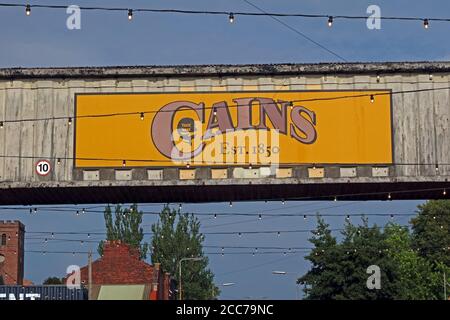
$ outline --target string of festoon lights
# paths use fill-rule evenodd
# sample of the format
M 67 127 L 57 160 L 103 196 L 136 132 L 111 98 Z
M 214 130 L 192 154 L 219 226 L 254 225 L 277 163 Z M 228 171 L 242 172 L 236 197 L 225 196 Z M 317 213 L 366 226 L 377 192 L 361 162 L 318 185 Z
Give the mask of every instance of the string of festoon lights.
M 295 103 L 321 102 L 326 101 L 332 101 L 345 99 L 368 98 L 371 103 L 375 103 L 376 97 L 383 96 L 387 96 L 403 94 L 426 92 L 445 90 L 450 90 L 450 86 L 443 87 L 438 87 L 418 89 L 394 91 L 378 92 L 384 89 L 370 90 L 367 91 L 375 91 L 372 93 L 364 93 L 352 95 L 342 95 L 330 97 L 298 99 L 284 101 L 280 104 L 293 109 Z M 7 123 L 16 123 L 31 122 L 44 121 L 67 120 L 68 125 L 72 125 L 74 119 L 99 118 L 121 116 L 126 116 L 137 115 L 142 120 L 144 120 L 146 114 L 164 113 L 165 112 L 170 113 L 173 111 L 167 110 L 141 110 L 143 111 L 124 112 L 120 112 L 100 114 L 76 115 L 72 116 L 45 117 L 37 118 L 13 119 L 8 119 L 0 120 L 0 129 L 4 128 Z M 212 110 L 214 115 L 217 115 L 217 110 L 224 108 L 237 108 L 242 105 L 236 104 L 228 104 L 226 105 L 219 105 L 208 107 L 204 106 L 203 110 Z M 266 104 L 278 105 L 281 102 L 277 102 L 267 102 Z M 178 111 L 190 111 L 193 109 L 187 108 L 183 108 Z
M 226 11 L 198 10 L 164 9 L 117 7 L 85 6 L 78 6 L 80 10 L 90 11 L 111 12 L 123 12 L 129 21 L 133 20 L 136 13 L 148 13 L 171 14 L 199 15 L 203 16 L 207 15 L 216 16 L 225 16 L 231 24 L 235 23 L 237 16 L 248 17 L 277 17 L 281 18 L 286 17 L 296 18 L 317 19 L 325 21 L 327 26 L 331 28 L 334 24 L 336 20 L 360 20 L 365 21 L 371 17 L 356 15 L 341 15 L 319 14 L 291 13 L 267 12 L 260 12 L 238 11 L 234 10 Z M 371 19 L 377 20 L 411 22 L 420 22 L 425 29 L 430 29 L 430 22 L 450 22 L 450 18 L 415 17 L 397 16 L 379 16 Z M 57 9 L 66 10 L 68 6 L 60 5 L 30 4 L 4 3 L 0 3 L 0 7 L 16 7 L 23 8 L 26 16 L 31 16 L 33 8 L 40 9 Z
M 90 161 L 100 161 L 121 162 L 123 168 L 132 163 L 152 162 L 165 163 L 173 163 L 178 159 L 171 160 L 148 158 L 143 158 L 139 159 L 135 158 L 116 158 L 94 157 L 76 157 L 64 156 L 62 157 L 58 156 L 38 155 L 10 154 L 8 155 L 0 155 L 0 159 L 19 159 L 23 160 L 30 159 L 30 160 L 37 159 L 45 159 L 55 161 L 56 165 L 60 165 L 62 161 L 71 161 L 75 160 Z M 436 173 L 439 173 L 439 166 L 450 166 L 450 163 L 444 162 L 393 162 L 388 164 L 379 164 L 375 163 L 371 164 L 364 164 L 363 166 L 377 165 L 384 166 L 434 166 Z M 276 165 L 276 163 L 269 163 L 257 161 L 253 163 L 236 161 L 229 163 L 217 161 L 213 165 L 224 165 L 245 166 L 250 169 L 261 166 L 269 167 L 272 165 Z M 196 165 L 211 164 L 211 162 L 206 160 L 195 160 L 192 164 L 185 159 L 178 161 L 182 164 L 178 167 L 188 167 L 186 168 L 195 167 Z M 299 166 L 299 165 L 312 167 L 314 169 L 317 167 L 331 165 L 326 163 L 290 163 L 286 162 L 282 165 L 287 166 L 292 165 Z
M 96 242 L 96 240 L 102 240 L 102 238 L 93 238 L 93 236 L 105 236 L 106 232 L 85 232 L 71 231 L 67 232 L 61 231 L 51 231 L 48 230 L 44 231 L 37 231 L 27 232 L 30 236 L 27 237 L 28 240 L 42 240 L 45 244 L 49 241 L 66 242 L 76 242 L 81 241 L 92 242 Z M 279 229 L 273 230 L 243 230 L 227 231 L 205 232 L 201 232 L 201 236 L 222 235 L 231 235 L 241 238 L 245 235 L 275 235 L 279 237 L 286 234 L 301 233 L 312 233 L 318 235 L 318 231 L 315 229 L 289 229 L 287 230 Z M 440 217 L 447 217 L 449 214 L 441 213 L 429 215 L 429 219 L 438 225 L 440 229 L 446 231 L 444 225 L 440 223 L 442 219 Z M 352 225 L 352 219 L 356 216 L 349 214 L 345 216 L 345 222 L 348 226 Z M 59 238 L 56 236 L 86 236 L 87 238 L 80 239 L 80 238 L 75 239 L 71 238 Z M 400 229 L 409 230 L 412 226 L 396 224 L 394 225 Z M 330 228 L 329 232 L 341 232 L 347 229 L 344 228 Z M 396 217 L 394 214 L 390 214 L 390 222 L 392 223 Z M 143 232 L 142 235 L 149 235 L 153 236 L 154 232 Z M 353 225 L 357 228 L 362 227 L 359 225 Z M 408 215 L 402 215 L 405 216 L 415 216 L 412 214 Z M 384 229 L 386 227 L 379 227 L 380 229 Z M 366 218 L 372 215 L 365 215 Z
M 197 217 L 207 216 L 216 219 L 223 217 L 225 218 L 230 217 L 254 217 L 260 220 L 269 217 L 293 217 L 302 218 L 305 220 L 312 217 L 344 217 L 347 219 L 354 217 L 366 218 L 371 217 L 388 217 L 392 218 L 399 217 L 408 217 L 418 215 L 415 213 L 373 213 L 369 214 L 365 213 L 338 213 L 334 214 L 300 213 L 242 213 L 238 212 L 224 213 L 213 212 L 191 213 L 186 212 L 187 215 L 191 215 Z M 74 214 L 77 216 L 83 215 L 90 213 L 103 214 L 105 211 L 98 211 L 88 210 L 84 209 L 70 210 L 65 210 L 48 212 L 45 210 L 42 212 L 51 214 L 55 212 L 61 214 L 65 213 L 70 214 Z M 139 211 L 140 214 L 145 215 L 161 216 L 161 212 L 157 212 Z M 29 208 L 29 213 L 33 215 L 38 213 L 38 208 Z M 131 212 L 126 209 L 122 214 L 125 216 Z M 445 213 L 439 213 L 436 215 L 445 215 Z M 0 210 L 9 210 L 11 209 L 6 209 L 0 208 Z M 23 207 L 20 211 L 24 211 Z
M 282 255 L 305 253 L 309 253 L 316 256 L 327 253 L 327 250 L 318 248 L 291 248 L 287 247 L 282 250 L 264 250 L 263 247 L 252 247 L 253 250 L 249 251 L 226 251 L 222 246 L 220 251 L 206 251 L 202 253 L 205 255 L 219 255 L 223 256 L 228 255 L 252 255 L 252 256 L 269 254 Z M 350 245 L 346 245 L 342 247 L 347 255 L 354 254 L 361 252 L 377 252 L 380 254 L 390 252 L 390 248 L 380 248 L 375 250 L 370 247 L 362 249 L 360 246 Z M 23 250 L 27 253 L 38 253 L 43 255 L 50 254 L 70 254 L 74 255 L 79 254 L 87 254 L 94 253 L 90 251 L 68 250 L 61 251 L 53 250 L 30 250 Z M 432 246 L 417 248 L 410 248 L 409 251 L 414 252 L 419 252 L 425 249 L 428 250 L 437 250 L 450 251 L 450 245 L 444 246 Z M 332 248 L 328 251 L 336 253 L 335 248 Z M 16 251 L 14 251 L 15 255 Z

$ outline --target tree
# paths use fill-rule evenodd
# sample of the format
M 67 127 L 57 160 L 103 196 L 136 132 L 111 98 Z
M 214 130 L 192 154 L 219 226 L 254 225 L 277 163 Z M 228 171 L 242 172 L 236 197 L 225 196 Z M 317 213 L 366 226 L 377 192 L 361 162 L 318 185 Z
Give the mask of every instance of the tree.
M 418 206 L 418 215 L 411 220 L 413 232 L 413 239 L 412 244 L 413 248 L 417 250 L 421 256 L 432 262 L 434 266 L 443 265 L 450 268 L 450 200 L 434 200 Z
M 133 204 L 129 209 L 123 208 L 118 204 L 115 208 L 115 215 L 113 220 L 112 210 L 109 205 L 105 208 L 104 215 L 105 222 L 107 233 L 106 240 L 110 241 L 119 240 L 129 245 L 133 248 L 139 249 L 141 259 L 146 259 L 148 248 L 148 243 L 143 243 L 144 233 L 143 229 L 141 226 L 143 213 L 138 210 L 137 204 Z M 98 248 L 98 252 L 102 257 L 103 253 L 103 249 L 104 241 L 100 241 Z
M 342 280 L 340 276 L 340 271 L 341 267 L 339 261 L 340 253 L 338 253 L 337 241 L 331 234 L 329 227 L 321 217 L 317 217 L 318 224 L 317 228 L 313 232 L 313 236 L 308 240 L 315 246 L 311 252 L 305 259 L 309 260 L 312 264 L 311 270 L 306 274 L 297 280 L 297 283 L 305 285 L 304 291 L 306 295 L 307 299 L 332 299 L 340 290 L 342 284 Z
M 441 277 L 433 269 L 432 263 L 419 255 L 417 251 L 413 250 L 411 244 L 412 238 L 408 228 L 393 224 L 388 224 L 384 231 L 388 257 L 392 263 L 395 274 L 394 281 L 395 293 L 392 298 L 404 300 L 430 300 L 439 299 L 441 288 Z
M 179 265 L 182 258 L 199 258 L 202 260 L 196 261 L 184 261 L 182 264 L 182 285 L 183 299 L 189 300 L 206 299 L 214 298 L 219 294 L 219 290 L 213 283 L 213 274 L 208 268 L 209 260 L 204 255 L 202 245 L 205 237 L 200 233 L 200 222 L 194 215 L 174 210 L 171 210 L 169 206 L 165 206 L 159 216 L 159 220 L 152 225 L 151 229 L 153 233 L 151 252 L 151 259 L 153 263 L 161 263 L 162 269 L 170 273 L 176 280 L 179 284 Z
M 306 258 L 312 262 L 312 268 L 302 277 L 297 281 L 305 283 L 305 293 L 307 299 L 356 299 L 360 300 L 387 299 L 439 299 L 442 295 L 442 273 L 433 267 L 433 263 L 420 255 L 412 247 L 412 236 L 408 228 L 392 223 L 388 223 L 383 230 L 375 225 L 370 227 L 367 219 L 363 219 L 362 225 L 355 226 L 348 220 L 342 233 L 343 239 L 339 244 L 332 235 L 327 225 L 319 216 L 318 226 L 310 240 L 314 247 Z M 369 276 L 367 268 L 373 265 L 378 266 L 380 270 L 381 289 L 368 290 L 366 283 Z
M 383 243 L 383 234 L 381 230 L 377 225 L 369 226 L 367 218 L 362 218 L 362 225 L 353 225 L 348 219 L 342 234 L 344 237 L 341 244 L 344 256 L 342 259 L 343 276 L 345 280 L 342 290 L 342 294 L 336 298 L 340 299 L 364 300 L 389 299 L 392 295 L 391 280 L 392 282 L 392 265 L 387 261 Z M 380 274 L 382 281 L 382 290 L 375 289 L 369 290 L 367 287 L 367 280 L 370 275 L 366 272 L 370 266 L 376 266 L 380 268 Z
M 48 278 L 44 280 L 43 285 L 60 285 L 64 284 L 64 280 L 57 277 L 48 277 Z
M 342 242 L 338 244 L 335 238 L 331 234 L 329 227 L 322 218 L 318 217 L 318 227 L 314 232 L 315 236 L 309 240 L 314 246 L 310 255 L 305 258 L 311 261 L 312 267 L 305 275 L 298 280 L 299 283 L 304 282 L 306 286 L 304 290 L 307 299 L 378 299 L 385 298 L 389 295 L 389 291 L 367 290 L 366 282 L 369 275 L 365 272 L 370 265 L 379 265 L 386 279 L 387 265 L 384 261 L 382 246 L 383 235 L 377 226 L 369 227 L 367 220 L 363 218 L 363 225 L 355 226 L 348 220 L 342 233 L 343 237 Z

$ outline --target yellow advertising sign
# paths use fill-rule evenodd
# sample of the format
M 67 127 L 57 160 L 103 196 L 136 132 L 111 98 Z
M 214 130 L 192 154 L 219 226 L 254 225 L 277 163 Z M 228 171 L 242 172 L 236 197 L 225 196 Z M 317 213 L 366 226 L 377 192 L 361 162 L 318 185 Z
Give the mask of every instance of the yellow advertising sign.
M 260 92 L 154 93 L 76 94 L 75 123 L 75 168 L 123 167 L 210 166 L 248 165 L 343 164 L 392 164 L 391 91 L 264 91 Z

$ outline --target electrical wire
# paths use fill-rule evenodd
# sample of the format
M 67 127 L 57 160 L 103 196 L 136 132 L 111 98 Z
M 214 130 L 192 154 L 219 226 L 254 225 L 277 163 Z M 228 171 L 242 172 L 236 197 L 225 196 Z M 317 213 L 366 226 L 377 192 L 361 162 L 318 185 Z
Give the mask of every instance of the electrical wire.
M 387 89 L 368 89 L 365 91 L 373 91 L 373 93 L 367 94 L 345 95 L 330 97 L 315 98 L 301 99 L 297 99 L 286 101 L 288 104 L 325 101 L 333 101 L 346 99 L 365 98 L 373 99 L 379 96 L 388 96 L 402 94 L 416 93 L 446 90 L 450 90 L 450 86 L 445 86 L 447 87 L 415 89 L 409 90 L 391 91 Z M 140 110 L 142 111 L 124 112 L 119 112 L 99 114 L 78 115 L 70 116 L 47 117 L 18 119 L 4 119 L 1 124 L 2 129 L 7 123 L 16 123 L 31 122 L 44 121 L 67 120 L 72 121 L 72 119 L 100 118 L 120 116 L 128 116 L 132 115 L 141 117 L 143 114 L 170 113 L 174 112 L 170 110 Z M 224 105 L 205 107 L 202 109 L 207 110 L 225 108 L 237 108 L 242 105 L 236 104 L 231 104 L 229 105 Z M 192 111 L 190 108 L 184 108 L 177 111 Z M 267 103 L 268 104 L 278 105 L 279 102 L 275 102 Z M 349 90 L 341 90 L 344 91 L 351 91 Z M 387 91 L 385 92 L 379 92 L 381 91 Z
M 125 163 L 130 162 L 146 162 L 169 163 L 174 163 L 174 160 L 156 159 L 147 159 L 125 158 L 112 158 L 90 157 L 72 157 L 66 156 L 62 157 L 56 156 L 32 155 L 0 155 L 0 158 L 11 159 L 45 159 L 60 162 L 64 160 L 71 161 L 75 160 L 90 161 L 100 161 L 121 162 L 125 161 Z M 412 163 L 400 162 L 393 162 L 391 163 L 373 163 L 369 164 L 345 163 L 346 166 L 352 165 L 365 166 L 442 166 L 450 166 L 450 163 L 432 162 L 428 163 L 410 162 Z M 321 162 L 309 163 L 305 162 L 299 163 L 286 163 L 282 166 L 291 166 L 295 165 L 298 166 L 334 166 L 341 165 L 343 164 L 331 163 L 319 163 Z M 249 162 L 240 162 L 224 163 L 216 162 L 211 166 L 234 165 L 249 166 Z M 195 160 L 192 164 L 190 162 L 188 166 L 193 168 L 197 166 L 207 165 L 211 165 L 211 162 L 200 160 L 199 161 Z M 257 163 L 252 164 L 252 167 L 269 167 L 277 163 Z M 177 166 L 181 168 L 185 166 Z
M 328 208 L 336 208 L 336 206 L 331 206 L 333 207 L 319 208 L 297 213 L 253 213 L 231 212 L 226 213 L 220 212 L 211 212 L 191 213 L 187 212 L 183 214 L 201 217 L 199 216 L 228 217 L 245 216 L 256 217 L 260 220 L 265 217 L 313 217 L 317 216 L 324 217 L 348 217 L 346 216 L 355 217 L 376 217 L 399 216 L 397 217 L 406 216 L 414 216 L 418 213 L 397 213 L 393 212 L 389 213 L 336 213 L 324 214 L 316 212 L 314 213 L 308 213 L 320 210 L 325 210 Z M 52 210 L 47 210 L 52 212 L 69 213 L 79 215 L 85 215 L 88 213 L 104 214 L 104 210 L 81 210 L 73 211 L 69 210 L 56 209 Z M 163 213 L 156 211 L 139 211 L 140 214 L 145 215 L 150 215 L 159 216 Z M 442 190 L 442 188 L 438 189 L 434 188 L 430 189 L 414 190 L 417 191 Z M 30 214 L 37 214 L 37 208 L 30 208 L 31 212 Z M 14 210 L 24 211 L 27 209 L 21 208 L 15 208 Z M 1 207 L 0 210 L 13 210 L 10 208 L 5 208 Z M 129 214 L 130 211 L 123 213 L 123 215 Z
M 234 16 L 275 17 L 294 17 L 303 18 L 324 19 L 327 21 L 332 16 L 334 20 L 338 19 L 357 20 L 367 20 L 369 16 L 349 15 L 310 14 L 300 13 L 261 12 L 237 11 L 233 10 L 227 11 L 201 10 L 162 9 L 145 8 L 115 7 L 91 6 L 78 6 L 81 10 L 113 12 L 111 11 L 120 11 L 128 14 L 131 9 L 133 13 L 138 12 L 158 13 L 177 14 L 200 15 L 222 15 L 228 17 L 232 14 Z M 408 21 L 418 21 L 423 22 L 426 20 L 429 22 L 450 22 L 450 18 L 417 17 L 397 16 L 381 16 L 376 19 L 385 20 Z M 27 7 L 31 8 L 50 9 L 61 9 L 66 10 L 68 6 L 64 5 L 29 4 L 7 3 L 0 3 L 0 7 L 22 8 L 26 9 Z
M 348 62 L 348 60 L 346 59 L 341 55 L 330 49 L 324 45 L 313 39 L 312 38 L 301 31 L 280 19 L 278 18 L 282 16 L 271 15 L 263 9 L 262 8 L 247 0 L 242 0 L 246 3 L 255 8 L 263 14 L 268 16 L 275 21 L 279 23 L 288 29 L 292 31 L 304 39 L 305 39 L 311 43 L 332 55 L 340 60 L 345 61 L 343 62 Z

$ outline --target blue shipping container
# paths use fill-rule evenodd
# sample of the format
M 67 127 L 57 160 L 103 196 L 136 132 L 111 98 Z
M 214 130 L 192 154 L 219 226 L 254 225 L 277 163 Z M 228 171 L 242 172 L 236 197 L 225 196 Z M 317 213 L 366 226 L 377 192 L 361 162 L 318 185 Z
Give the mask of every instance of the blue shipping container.
M 88 292 L 86 288 L 75 289 L 71 289 L 64 285 L 44 285 L 40 286 L 0 286 L 0 300 L 87 300 L 88 296 Z

